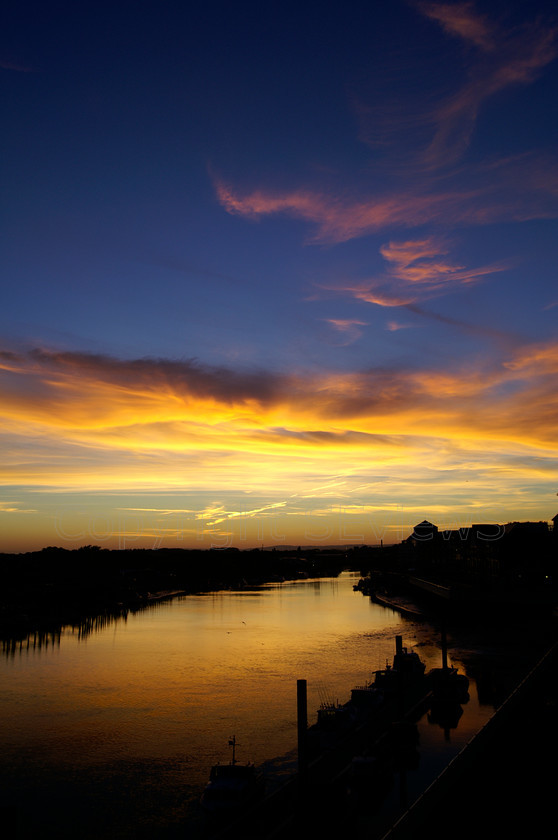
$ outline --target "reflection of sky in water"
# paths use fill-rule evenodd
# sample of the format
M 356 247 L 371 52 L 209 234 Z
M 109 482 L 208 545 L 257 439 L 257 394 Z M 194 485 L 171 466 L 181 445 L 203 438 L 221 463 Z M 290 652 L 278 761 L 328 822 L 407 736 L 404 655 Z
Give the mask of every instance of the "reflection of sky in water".
M 212 762 L 228 760 L 227 740 L 236 733 L 239 759 L 267 762 L 269 768 L 290 766 L 296 744 L 296 679 L 308 680 L 308 720 L 313 724 L 318 704 L 325 699 L 347 700 L 352 686 L 361 683 L 393 657 L 396 633 L 401 633 L 406 646 L 416 645 L 428 668 L 440 664 L 438 641 L 426 625 L 408 621 L 392 611 L 379 606 L 352 589 L 353 578 L 346 573 L 338 579 L 266 586 L 256 591 L 227 592 L 177 599 L 104 626 L 80 640 L 78 632 L 64 630 L 58 645 L 20 651 L 1 660 L 3 675 L 0 697 L 3 718 L 11 722 L 2 735 L 3 764 L 12 767 L 12 785 L 33 777 L 40 788 L 57 778 L 66 784 L 90 787 L 103 799 L 107 791 L 143 774 L 141 787 L 165 788 L 165 797 L 187 800 L 190 787 L 196 800 Z M 421 771 L 435 772 L 448 748 L 454 752 L 491 712 L 489 708 L 479 708 L 473 683 L 470 700 L 448 743 L 440 726 L 420 722 L 420 749 L 428 749 L 428 758 L 421 757 Z M 154 801 L 150 806 L 157 812 L 161 807 Z

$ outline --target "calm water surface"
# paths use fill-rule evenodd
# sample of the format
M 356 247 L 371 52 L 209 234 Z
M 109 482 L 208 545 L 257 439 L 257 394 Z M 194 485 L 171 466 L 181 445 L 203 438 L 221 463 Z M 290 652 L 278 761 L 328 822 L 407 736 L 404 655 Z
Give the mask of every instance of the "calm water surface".
M 358 575 L 344 573 L 338 578 L 269 584 L 255 589 L 175 598 L 124 618 L 104 623 L 88 632 L 66 627 L 56 641 L 38 646 L 24 644 L 1 658 L 0 705 L 3 723 L 0 745 L 3 812 L 19 820 L 19 837 L 156 837 L 175 833 L 194 838 L 200 835 L 199 797 L 212 763 L 228 760 L 228 738 L 236 734 L 238 759 L 263 764 L 274 785 L 296 769 L 296 680 L 307 679 L 310 724 L 321 701 L 330 699 L 348 700 L 352 686 L 361 683 L 393 656 L 395 634 L 401 634 L 407 647 L 416 647 L 428 667 L 441 665 L 438 633 L 423 623 L 409 620 L 352 590 Z M 447 732 L 424 719 L 420 721 L 420 773 L 409 774 L 409 795 L 419 791 L 426 777 L 434 777 L 449 759 L 493 713 L 492 701 L 479 698 L 475 679 L 457 728 Z M 467 667 L 454 658 L 453 662 L 463 670 Z

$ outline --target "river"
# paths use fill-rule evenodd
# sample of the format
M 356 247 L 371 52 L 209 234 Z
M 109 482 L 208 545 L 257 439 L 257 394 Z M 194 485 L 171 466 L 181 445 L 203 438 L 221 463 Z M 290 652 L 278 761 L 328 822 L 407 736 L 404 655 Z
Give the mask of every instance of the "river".
M 273 787 L 296 770 L 296 681 L 307 679 L 309 723 L 322 700 L 348 700 L 352 686 L 363 682 L 392 659 L 397 633 L 407 647 L 416 649 L 428 668 L 441 665 L 439 629 L 379 605 L 352 588 L 359 576 L 347 571 L 336 578 L 275 583 L 247 589 L 173 598 L 133 613 L 81 627 L 65 627 L 56 637 L 32 637 L 17 645 L 6 645 L 1 661 L 0 706 L 3 723 L 0 739 L 0 804 L 4 817 L 16 820 L 16 837 L 124 838 L 178 836 L 196 838 L 203 834 L 199 798 L 212 763 L 229 760 L 229 737 L 236 735 L 238 759 L 262 765 Z M 447 730 L 423 717 L 419 722 L 419 767 L 407 774 L 405 791 L 412 800 L 491 716 L 504 694 L 521 675 L 521 663 L 507 654 L 519 644 L 528 647 L 524 634 L 496 623 L 489 633 L 485 628 L 466 626 L 449 633 L 449 660 L 470 677 L 470 697 L 456 726 Z M 395 817 L 400 804 L 400 791 L 385 806 Z

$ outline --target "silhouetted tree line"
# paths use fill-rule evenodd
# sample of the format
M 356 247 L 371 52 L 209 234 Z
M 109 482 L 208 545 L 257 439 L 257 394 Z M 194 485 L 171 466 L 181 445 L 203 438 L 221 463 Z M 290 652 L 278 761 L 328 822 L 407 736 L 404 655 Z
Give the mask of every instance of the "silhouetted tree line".
M 428 522 L 416 526 L 409 538 L 395 545 L 378 547 L 356 546 L 346 549 L 301 548 L 264 550 L 214 549 L 134 549 L 112 550 L 89 544 L 72 550 L 53 546 L 34 552 L 18 554 L 0 554 L 0 636 L 20 635 L 39 630 L 54 630 L 65 624 L 82 624 L 85 619 L 120 610 L 139 609 L 161 594 L 180 592 L 188 594 L 243 587 L 271 581 L 337 575 L 344 569 L 355 569 L 366 575 L 371 572 L 398 576 L 421 575 L 435 581 L 480 586 L 557 585 L 558 529 L 550 530 L 545 523 L 510 523 L 504 526 L 476 526 L 458 531 L 440 531 Z
M 82 623 L 84 618 L 119 608 L 137 609 L 165 593 L 196 593 L 222 589 L 239 588 L 270 581 L 336 575 L 348 566 L 347 553 L 342 550 L 242 550 L 234 548 L 207 550 L 161 548 L 157 550 L 139 549 L 110 550 L 94 545 L 86 545 L 77 549 L 70 550 L 58 547 L 48 547 L 39 551 L 20 554 L 0 554 L 0 634 L 26 633 L 40 629 L 59 627 L 63 624 Z

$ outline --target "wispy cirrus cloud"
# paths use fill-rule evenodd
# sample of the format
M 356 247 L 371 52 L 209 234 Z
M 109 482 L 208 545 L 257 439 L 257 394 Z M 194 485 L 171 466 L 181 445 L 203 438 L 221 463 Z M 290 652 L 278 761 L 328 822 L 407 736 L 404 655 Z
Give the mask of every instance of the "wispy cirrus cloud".
M 467 173 L 467 186 L 463 185 L 462 177 L 445 182 L 410 179 L 405 190 L 396 185 L 390 190 L 374 191 L 361 184 L 358 195 L 343 191 L 335 193 L 311 188 L 277 191 L 236 189 L 220 179 L 213 180 L 217 198 L 227 212 L 253 220 L 276 215 L 284 215 L 300 219 L 314 226 L 314 233 L 307 240 L 312 243 L 338 244 L 393 228 L 409 229 L 431 224 L 442 230 L 452 227 L 481 226 L 504 222 L 520 222 L 538 219 L 553 219 L 558 217 L 558 161 L 547 155 L 543 164 L 532 156 L 526 155 L 476 166 Z
M 481 109 L 488 100 L 510 87 L 531 84 L 545 67 L 558 56 L 557 41 L 558 30 L 534 26 L 529 29 L 503 37 L 500 47 L 482 53 L 482 59 L 471 69 L 468 80 L 458 92 L 446 100 L 433 114 L 435 129 L 434 135 L 424 154 L 424 161 L 432 167 L 446 166 L 457 161 L 469 146 Z
M 508 264 L 501 263 L 471 268 L 450 259 L 450 243 L 437 237 L 427 237 L 419 240 L 391 241 L 381 246 L 380 251 L 387 265 L 385 271 L 380 275 L 358 284 L 343 283 L 336 287 L 338 291 L 363 302 L 387 308 L 403 307 L 417 315 L 436 319 L 472 333 L 485 333 L 493 337 L 503 338 L 498 331 L 467 324 L 461 320 L 428 312 L 420 304 L 425 301 L 477 283 L 483 279 L 508 268 Z M 390 327 L 392 331 L 401 327 L 396 326 Z
M 36 72 L 34 68 L 21 62 L 12 60 L 6 57 L 0 57 L 0 68 L 6 70 L 17 72 L 25 73 L 29 73 Z
M 353 319 L 341 319 L 331 318 L 325 320 L 334 330 L 340 334 L 341 338 L 341 343 L 345 346 L 353 343 L 359 339 L 363 333 L 361 327 L 368 326 L 368 323 L 364 321 Z
M 546 160 L 544 166 L 548 178 L 542 180 L 535 161 L 515 158 L 493 165 L 490 180 L 485 166 L 469 173 L 466 186 L 453 182 L 428 182 L 423 179 L 410 179 L 404 189 L 395 183 L 390 189 L 367 188 L 361 177 L 358 189 L 326 190 L 312 187 L 278 190 L 237 188 L 212 172 L 212 178 L 217 199 L 228 213 L 255 220 L 274 215 L 284 215 L 300 219 L 315 226 L 315 233 L 308 238 L 308 242 L 336 244 L 383 231 L 387 228 L 412 228 L 434 223 L 442 229 L 452 226 L 481 225 L 504 221 L 522 221 L 534 218 L 554 218 L 558 213 L 558 190 L 549 185 L 558 184 L 558 161 Z M 520 185 L 515 196 L 514 189 L 516 184 Z
M 473 268 L 453 262 L 448 256 L 451 244 L 437 237 L 429 237 L 420 240 L 392 241 L 381 246 L 380 252 L 388 265 L 387 275 L 391 280 L 417 290 L 425 290 L 427 295 L 431 295 L 461 286 L 475 283 L 485 276 L 504 270 L 507 266 L 502 264 L 495 264 Z
M 309 189 L 298 189 L 282 192 L 272 192 L 264 190 L 241 191 L 215 178 L 214 184 L 218 200 L 229 213 L 254 219 L 277 214 L 289 215 L 314 224 L 317 229 L 312 241 L 339 243 L 393 226 L 411 227 L 437 219 L 448 218 L 448 214 L 459 212 L 462 216 L 467 212 L 464 208 L 481 194 L 477 192 L 419 193 L 405 192 L 371 196 L 363 199 L 341 194 L 334 195 Z
M 131 512 L 156 514 L 164 518 L 171 518 L 186 515 L 197 520 L 203 520 L 205 527 L 212 526 L 238 518 L 247 519 L 275 512 L 286 506 L 287 501 L 279 501 L 256 507 L 244 507 L 238 510 L 230 510 L 222 503 L 214 504 L 197 509 L 191 508 L 174 509 L 150 507 L 123 507 L 117 509 Z
M 348 172 L 341 189 L 311 183 L 286 189 L 235 185 L 212 173 L 216 197 L 227 212 L 255 220 L 279 214 L 297 218 L 315 227 L 309 242 L 334 244 L 396 228 L 408 229 L 430 224 L 443 228 L 554 218 L 558 217 L 558 163 L 554 155 L 545 152 L 517 154 L 484 161 L 464 159 L 480 115 L 494 97 L 506 90 L 532 84 L 558 55 L 558 25 L 537 19 L 515 28 L 478 11 L 473 3 L 416 3 L 417 12 L 442 28 L 445 37 L 456 38 L 466 47 L 461 57 L 462 79 L 448 92 L 446 77 L 436 93 L 429 88 L 429 97 L 417 97 L 413 88 L 411 102 L 407 75 L 399 96 L 387 85 L 388 102 L 374 102 L 374 97 L 383 99 L 382 89 L 372 89 L 368 103 L 364 96 L 352 96 L 360 119 L 360 140 L 383 152 L 379 160 L 376 154 L 366 169 L 352 176 Z
M 38 512 L 34 509 L 29 509 L 20 507 L 17 502 L 12 502 L 0 501 L 0 514 L 3 513 L 17 514 L 22 513 L 35 513 Z
M 394 320 L 390 320 L 386 325 L 386 329 L 391 332 L 395 332 L 400 330 L 407 329 L 412 327 L 412 325 L 408 323 L 402 323 Z
M 416 6 L 422 14 L 438 22 L 448 33 L 458 36 L 464 40 L 472 43 L 484 51 L 490 52 L 496 48 L 497 38 L 493 25 L 487 18 L 476 11 L 474 3 L 470 2 L 445 3 L 429 2 L 418 2 Z
M 441 76 L 438 95 L 431 102 L 408 100 L 408 92 L 404 87 L 395 101 L 373 103 L 354 95 L 353 106 L 360 120 L 360 139 L 375 148 L 382 148 L 386 154 L 383 162 L 406 170 L 431 171 L 457 164 L 470 145 L 479 116 L 489 101 L 506 89 L 532 84 L 558 55 L 558 27 L 552 22 L 533 19 L 515 27 L 478 10 L 476 4 L 469 2 L 456 3 L 416 2 L 416 11 L 440 26 L 446 36 L 461 41 L 466 51 L 460 58 L 464 80 L 451 91 L 447 91 L 445 78 Z

